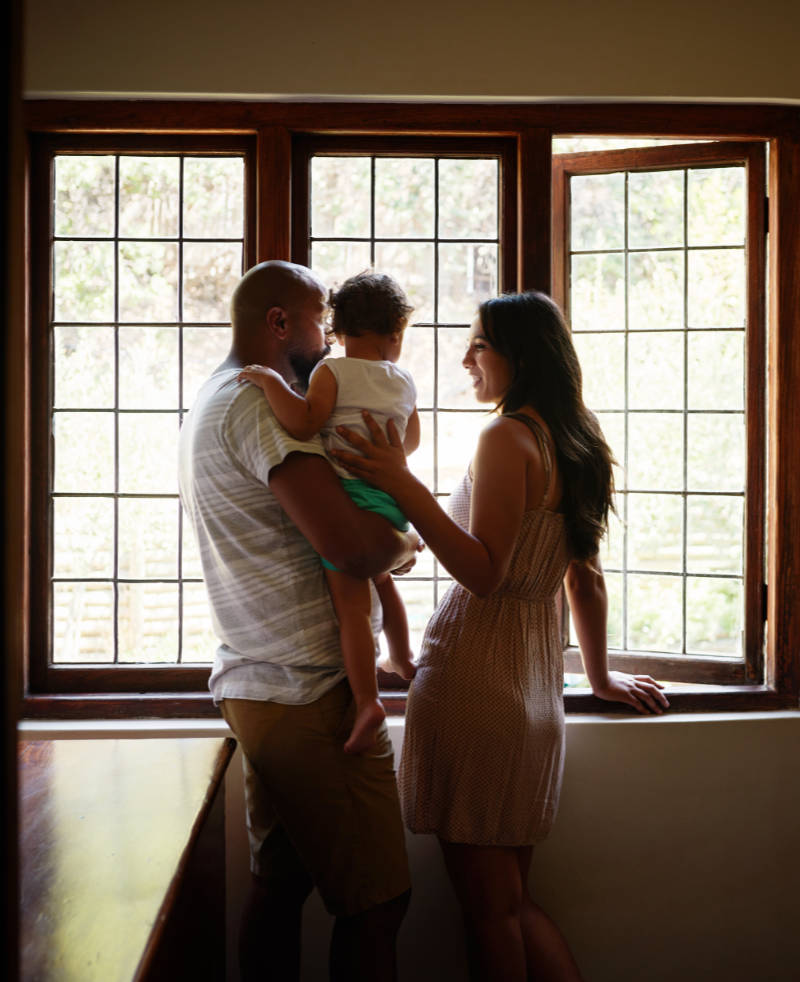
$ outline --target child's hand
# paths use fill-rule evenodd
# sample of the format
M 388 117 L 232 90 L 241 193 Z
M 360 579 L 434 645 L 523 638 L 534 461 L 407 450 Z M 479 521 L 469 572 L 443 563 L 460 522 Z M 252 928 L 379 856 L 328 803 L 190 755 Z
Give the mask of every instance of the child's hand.
M 265 380 L 271 377 L 279 377 L 277 372 L 271 368 L 256 364 L 246 365 L 237 376 L 237 382 L 244 382 L 249 381 L 263 388 L 263 384 Z

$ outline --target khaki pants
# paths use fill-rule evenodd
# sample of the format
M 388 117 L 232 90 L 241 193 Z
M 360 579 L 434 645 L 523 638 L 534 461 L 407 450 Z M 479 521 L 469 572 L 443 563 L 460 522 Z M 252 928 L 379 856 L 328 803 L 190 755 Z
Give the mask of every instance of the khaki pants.
M 319 699 L 307 705 L 287 705 L 253 700 L 225 699 L 221 704 L 222 713 L 241 745 L 245 762 L 245 783 L 252 872 L 280 889 L 296 884 L 304 875 L 316 885 L 328 911 L 335 916 L 351 916 L 397 897 L 410 888 L 404 831 L 399 808 L 391 744 L 385 723 L 379 729 L 374 747 L 365 755 L 347 755 L 342 750 L 354 719 L 354 704 L 346 679 Z

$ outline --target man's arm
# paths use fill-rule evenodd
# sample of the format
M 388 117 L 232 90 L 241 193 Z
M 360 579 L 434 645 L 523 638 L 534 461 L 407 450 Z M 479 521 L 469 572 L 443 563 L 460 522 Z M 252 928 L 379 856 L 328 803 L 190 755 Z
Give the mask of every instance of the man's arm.
M 340 480 L 327 460 L 320 455 L 296 452 L 288 455 L 284 461 L 270 471 L 269 486 L 288 516 L 317 552 L 343 572 L 359 578 L 369 578 L 402 565 L 415 555 L 418 538 L 415 533 L 400 533 L 378 515 L 358 508 L 342 489 Z

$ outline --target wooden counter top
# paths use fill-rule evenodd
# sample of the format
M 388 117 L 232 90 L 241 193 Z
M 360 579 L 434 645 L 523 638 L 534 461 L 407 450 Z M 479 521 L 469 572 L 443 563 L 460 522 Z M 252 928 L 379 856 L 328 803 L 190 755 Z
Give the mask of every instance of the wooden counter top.
M 236 745 L 233 740 L 221 738 L 21 740 L 20 744 L 21 948 L 22 979 L 26 982 L 122 982 L 159 976 L 155 970 L 188 877 L 213 812 L 223 817 L 215 822 L 214 866 L 222 856 L 222 932 L 224 952 L 224 794 L 220 793 L 224 772 Z M 195 897 L 198 925 L 203 925 L 203 889 Z

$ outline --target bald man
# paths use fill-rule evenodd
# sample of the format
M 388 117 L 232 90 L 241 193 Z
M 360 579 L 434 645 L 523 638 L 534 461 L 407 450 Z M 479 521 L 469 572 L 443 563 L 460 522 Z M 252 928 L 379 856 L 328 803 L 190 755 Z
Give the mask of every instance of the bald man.
M 327 292 L 321 281 L 307 268 L 275 260 L 253 267 L 236 286 L 231 303 L 232 345 L 228 357 L 205 383 L 184 422 L 180 439 L 180 494 L 197 539 L 215 630 L 220 640 L 209 682 L 211 693 L 243 749 L 251 858 L 252 886 L 241 925 L 239 949 L 242 980 L 296 980 L 299 974 L 301 910 L 314 885 L 335 919 L 330 956 L 332 981 L 395 979 L 395 937 L 408 903 L 410 884 L 389 736 L 384 723 L 370 755 L 346 755 L 342 747 L 353 723 L 354 705 L 342 664 L 337 626 L 318 555 L 352 575 L 366 579 L 410 561 L 417 538 L 399 533 L 377 515 L 358 509 L 342 489 L 317 437 L 305 443 L 293 439 L 279 426 L 258 387 L 236 382 L 239 371 L 251 362 L 273 367 L 288 383 L 304 389 L 313 366 L 327 353 L 324 326 Z

